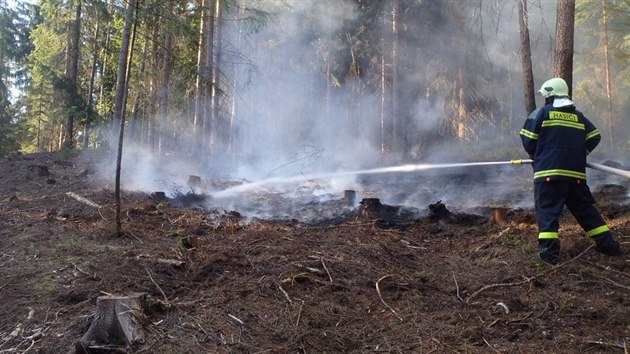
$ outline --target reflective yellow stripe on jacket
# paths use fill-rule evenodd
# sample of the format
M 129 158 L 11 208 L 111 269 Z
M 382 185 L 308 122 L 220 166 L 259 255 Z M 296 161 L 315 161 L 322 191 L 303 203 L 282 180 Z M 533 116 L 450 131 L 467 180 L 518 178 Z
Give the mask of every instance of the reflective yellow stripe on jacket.
M 600 133 L 598 129 L 594 129 L 594 130 L 587 134 L 586 136 L 586 140 L 588 140 L 596 136 L 600 135 Z
M 540 134 L 535 133 L 525 129 L 521 129 L 520 134 L 528 138 L 533 139 L 538 139 L 539 135 Z
M 579 123 L 561 120 L 546 120 L 542 122 L 542 127 L 560 126 L 578 129 L 583 130 L 585 130 L 585 126 L 583 123 Z
M 539 171 L 534 173 L 534 179 L 539 178 L 555 176 L 561 176 L 577 178 L 586 180 L 586 173 L 579 172 L 575 171 L 559 169 L 553 169 L 549 170 L 545 170 Z

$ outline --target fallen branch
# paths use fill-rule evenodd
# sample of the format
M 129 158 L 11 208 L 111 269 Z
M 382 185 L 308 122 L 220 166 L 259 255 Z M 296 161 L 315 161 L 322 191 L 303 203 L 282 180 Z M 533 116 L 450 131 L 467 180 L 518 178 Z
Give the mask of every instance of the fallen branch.
M 66 195 L 67 195 L 78 201 L 87 205 L 91 207 L 97 208 L 98 209 L 102 207 L 98 204 L 73 192 L 67 192 Z
M 455 276 L 455 275 L 454 271 L 452 274 L 456 287 L 456 292 L 457 298 L 462 302 L 466 302 L 461 298 L 460 294 L 460 291 L 457 280 Z
M 630 274 L 614 269 L 609 266 L 606 266 L 596 263 L 586 260 L 584 262 L 608 272 L 611 272 L 616 274 L 625 276 L 630 278 Z
M 295 325 L 295 330 L 297 331 L 301 317 L 302 309 L 304 304 L 304 300 L 301 300 L 301 303 L 299 308 L 298 313 L 297 319 Z
M 482 338 L 486 345 L 496 353 L 501 353 L 495 349 L 485 338 Z
M 283 294 L 289 303 L 292 304 L 292 301 L 290 297 L 287 292 L 283 289 L 281 285 L 278 286 L 279 289 Z
M 531 277 L 526 277 L 524 280 L 507 283 L 492 284 L 484 286 L 470 295 L 466 300 L 466 303 L 470 303 L 470 301 L 481 293 L 487 290 L 502 287 L 508 287 L 521 285 L 529 283 L 533 280 L 537 278 L 541 277 L 566 265 L 580 258 L 595 245 L 592 244 L 575 257 L 565 262 L 553 267 L 546 270 Z
M 78 271 L 83 274 L 90 276 L 91 276 L 93 275 L 83 270 L 79 267 L 73 262 L 69 262 L 75 267 L 75 269 Z
M 173 267 L 177 268 L 181 267 L 185 265 L 185 262 L 183 261 L 171 259 L 170 259 L 159 258 L 154 261 L 157 263 L 173 266 Z
M 164 298 L 167 303 L 169 302 L 169 301 L 163 290 L 161 288 L 155 281 L 152 276 L 151 273 L 148 268 L 145 267 L 145 271 L 146 270 L 148 274 L 150 279 L 158 289 Z
M 391 275 L 386 275 L 380 278 L 375 284 L 376 289 L 377 293 L 378 296 L 383 305 L 389 309 L 402 323 L 403 319 L 403 318 L 399 316 L 397 312 L 390 306 L 385 302 L 381 294 L 379 285 L 381 281 L 382 281 L 393 276 L 393 275 L 389 274 Z
M 595 276 L 595 278 L 596 278 L 610 285 L 616 286 L 623 289 L 628 290 L 630 290 L 630 286 L 624 285 L 616 282 L 608 278 Z
M 622 343 L 612 343 L 601 341 L 587 341 L 586 343 L 590 344 L 594 344 L 602 346 L 619 348 L 624 349 L 624 353 L 627 353 L 628 351 L 625 341 Z
M 235 315 L 228 314 L 228 318 L 229 317 L 236 321 L 242 325 L 244 325 L 244 322 L 240 319 L 234 316 Z
M 505 324 L 517 323 L 515 322 L 520 322 L 530 317 L 530 316 L 534 313 L 530 312 L 528 314 L 523 317 L 516 318 L 505 322 L 507 323 Z
M 321 261 L 322 265 L 326 272 L 328 276 L 330 283 L 334 282 L 333 281 L 333 280 L 329 271 L 328 268 L 327 268 L 323 258 L 321 258 Z

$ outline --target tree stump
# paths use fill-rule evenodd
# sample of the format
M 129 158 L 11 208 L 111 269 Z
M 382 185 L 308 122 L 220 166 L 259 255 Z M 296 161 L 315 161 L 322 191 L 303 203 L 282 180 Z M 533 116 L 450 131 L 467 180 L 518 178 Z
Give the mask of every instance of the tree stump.
M 494 224 L 501 226 L 501 225 L 505 225 L 508 221 L 507 214 L 507 210 L 504 208 L 493 208 L 492 211 L 492 220 Z
M 83 336 L 75 345 L 75 353 L 79 354 L 88 353 L 100 353 L 127 352 L 126 348 L 130 348 L 144 340 L 145 336 L 139 323 L 139 319 L 144 315 L 146 293 L 136 293 L 126 296 L 98 296 L 96 304 L 96 314 L 88 330 Z
M 202 181 L 200 176 L 192 175 L 190 175 L 189 174 L 187 183 L 189 187 L 194 188 L 198 187 L 202 185 Z
M 50 175 L 50 173 L 47 166 L 41 165 L 29 165 L 28 168 L 26 176 L 27 180 L 31 180 L 35 177 L 46 177 Z
M 354 190 L 344 190 L 344 194 L 343 201 L 345 205 L 352 207 L 354 207 L 356 200 L 356 191 Z
M 428 214 L 429 219 L 434 220 L 441 220 L 447 218 L 447 219 L 451 217 L 451 213 L 442 202 L 441 200 L 437 202 L 428 206 L 429 210 L 429 216 Z

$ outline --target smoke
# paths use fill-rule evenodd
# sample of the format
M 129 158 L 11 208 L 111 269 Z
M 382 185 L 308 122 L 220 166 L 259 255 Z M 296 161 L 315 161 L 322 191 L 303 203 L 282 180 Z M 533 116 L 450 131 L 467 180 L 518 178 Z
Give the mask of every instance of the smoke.
M 438 200 L 462 208 L 482 205 L 531 207 L 531 169 L 526 166 L 509 166 L 383 174 L 375 176 L 353 175 L 317 177 L 322 174 L 378 167 L 400 161 L 404 155 L 414 160 L 439 163 L 509 159 L 522 157 L 518 134 L 524 114 L 519 113 L 523 98 L 518 42 L 518 23 L 513 2 L 499 2 L 504 8 L 497 10 L 483 2 L 464 5 L 470 18 L 495 19 L 470 26 L 483 33 L 478 42 L 461 47 L 448 44 L 456 32 L 452 25 L 438 21 L 433 24 L 435 33 L 423 41 L 401 34 L 401 56 L 418 56 L 418 65 L 413 68 L 401 67 L 400 117 L 405 123 L 410 152 L 383 146 L 382 132 L 392 128 L 383 119 L 384 115 L 377 83 L 367 82 L 362 72 L 379 70 L 379 57 L 359 57 L 365 53 L 375 54 L 376 50 L 357 50 L 381 45 L 377 37 L 360 41 L 350 37 L 349 30 L 358 20 L 360 2 L 299 0 L 286 7 L 282 3 L 253 1 L 248 5 L 275 13 L 271 21 L 259 31 L 237 40 L 243 21 L 225 21 L 225 43 L 238 43 L 239 57 L 248 58 L 250 65 L 237 66 L 226 92 L 237 93 L 232 149 L 229 155 L 212 156 L 212 165 L 203 164 L 211 158 L 193 151 L 173 151 L 170 147 L 181 146 L 181 141 L 168 141 L 171 136 L 187 137 L 168 130 L 185 127 L 165 124 L 160 127 L 164 151 L 160 157 L 136 145 L 125 143 L 122 183 L 125 189 L 148 192 L 163 191 L 172 196 L 184 193 L 209 193 L 206 207 L 238 210 L 250 216 L 275 216 L 290 217 L 297 204 L 319 203 L 341 197 L 345 189 L 357 189 L 359 197 L 379 197 L 384 203 L 405 205 L 422 209 Z M 493 112 L 513 112 L 515 119 L 505 126 L 483 116 L 468 142 L 439 144 L 430 139 L 442 134 L 451 110 L 448 84 L 440 74 L 447 63 L 464 63 L 471 48 L 482 46 L 485 57 L 473 58 L 479 81 L 476 87 L 482 97 L 501 97 Z M 530 8 L 530 24 L 533 28 L 536 62 L 546 62 L 551 53 L 546 52 L 544 27 L 554 21 L 541 15 L 556 13 L 547 9 Z M 190 175 L 199 175 L 203 183 L 192 188 L 187 181 Z M 552 67 L 545 67 L 534 74 L 542 82 Z M 498 148 L 514 156 L 493 155 Z M 109 164 L 105 176 L 113 176 L 113 164 Z M 268 203 L 269 196 L 282 203 Z M 487 141 L 498 141 L 499 145 L 491 145 Z M 247 188 L 228 189 L 240 185 Z

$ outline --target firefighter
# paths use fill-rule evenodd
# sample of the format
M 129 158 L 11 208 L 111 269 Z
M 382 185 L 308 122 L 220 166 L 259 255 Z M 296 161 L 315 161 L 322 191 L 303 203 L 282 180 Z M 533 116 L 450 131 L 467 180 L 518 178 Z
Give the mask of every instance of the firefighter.
M 586 156 L 597 146 L 601 139 L 599 131 L 575 106 L 569 96 L 568 86 L 562 78 L 552 78 L 544 83 L 539 91 L 545 99 L 545 105 L 531 113 L 520 132 L 520 136 L 525 150 L 533 160 L 535 205 L 539 233 L 538 237 L 541 260 L 555 265 L 558 261 L 560 250 L 560 241 L 558 235 L 559 224 L 558 220 L 565 205 L 591 239 L 596 243 L 596 250 L 604 255 L 621 255 L 620 247 L 599 212 L 594 205 L 595 201 L 586 182 Z

